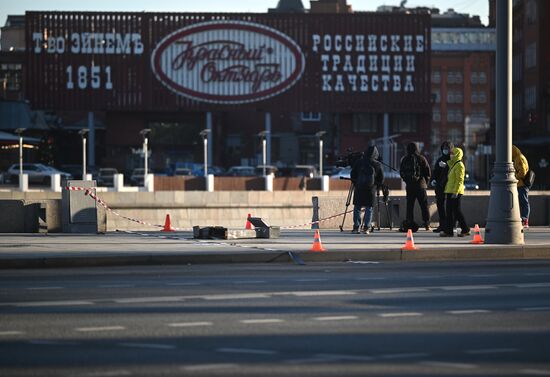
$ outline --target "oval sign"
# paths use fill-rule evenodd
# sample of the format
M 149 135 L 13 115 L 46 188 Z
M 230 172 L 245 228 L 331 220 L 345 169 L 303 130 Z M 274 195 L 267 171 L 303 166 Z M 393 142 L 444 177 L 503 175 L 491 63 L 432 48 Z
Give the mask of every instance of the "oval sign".
M 162 39 L 153 50 L 151 61 L 153 71 L 160 82 L 173 92 L 198 101 L 225 104 L 235 104 L 259 101 L 279 94 L 287 90 L 297 82 L 303 73 L 305 62 L 304 56 L 298 45 L 286 35 L 275 29 L 259 24 L 241 21 L 212 21 L 192 25 L 176 31 Z

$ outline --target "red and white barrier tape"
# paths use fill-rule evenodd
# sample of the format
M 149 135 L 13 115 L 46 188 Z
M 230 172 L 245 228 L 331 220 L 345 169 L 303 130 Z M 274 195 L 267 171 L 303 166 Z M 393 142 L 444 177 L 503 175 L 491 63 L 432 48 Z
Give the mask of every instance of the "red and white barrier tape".
M 149 223 L 144 221 L 126 216 L 119 213 L 108 206 L 106 202 L 99 198 L 95 193 L 95 187 L 85 187 L 65 186 L 65 189 L 72 191 L 84 191 L 84 194 L 89 196 L 108 211 L 115 215 L 124 219 L 144 225 L 155 227 L 164 228 L 164 225 L 154 224 Z M 349 210 L 344 212 L 321 219 L 317 221 L 310 222 L 298 225 L 282 226 L 281 225 L 280 229 L 291 229 L 300 228 L 317 224 L 336 218 L 343 216 L 348 213 L 354 212 L 353 210 Z M 180 231 L 191 231 L 191 228 L 182 228 L 172 227 L 173 230 Z

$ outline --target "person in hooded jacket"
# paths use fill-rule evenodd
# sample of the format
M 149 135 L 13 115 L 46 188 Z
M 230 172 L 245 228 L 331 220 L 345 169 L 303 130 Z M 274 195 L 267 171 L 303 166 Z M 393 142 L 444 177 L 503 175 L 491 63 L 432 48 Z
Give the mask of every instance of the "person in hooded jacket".
M 384 178 L 384 174 L 380 162 L 378 161 L 379 153 L 376 146 L 369 146 L 363 157 L 356 161 L 351 170 L 350 177 L 355 187 L 353 199 L 354 208 L 353 213 L 353 228 L 352 233 L 358 233 L 361 225 L 361 209 L 365 207 L 362 232 L 366 234 L 370 233 L 373 209 L 375 200 L 377 187 L 383 184 Z
M 450 158 L 450 153 L 453 147 L 452 143 L 449 141 L 445 141 L 440 145 L 441 155 L 434 164 L 432 186 L 435 190 L 437 208 L 439 219 L 439 226 L 432 231 L 437 232 L 444 231 L 446 222 L 445 201 L 445 188 L 448 177 L 448 167 L 447 163 Z
M 406 185 L 406 199 L 407 203 L 406 212 L 406 226 L 401 230 L 408 231 L 404 228 L 412 227 L 414 223 L 414 205 L 417 200 L 422 213 L 423 225 L 426 230 L 430 230 L 429 218 L 429 214 L 426 190 L 430 181 L 431 172 L 430 167 L 425 157 L 421 155 L 416 143 L 409 143 L 406 148 L 407 154 L 402 159 L 400 165 L 400 174 Z M 413 164 L 417 164 L 418 168 L 418 177 L 414 178 L 409 177 L 407 166 L 411 166 Z
M 528 228 L 528 220 L 530 212 L 529 200 L 528 197 L 529 189 L 526 185 L 524 180 L 529 170 L 529 166 L 528 162 L 526 158 L 521 152 L 519 148 L 512 144 L 512 160 L 514 165 L 515 173 L 515 177 L 518 181 L 517 186 L 519 205 L 520 209 L 520 213 L 522 224 L 525 228 Z
M 465 167 L 462 161 L 463 153 L 462 148 L 454 147 L 451 152 L 450 158 L 447 163 L 449 171 L 448 174 L 448 180 L 445 186 L 446 202 L 446 218 L 447 216 L 446 226 L 444 230 L 439 233 L 441 237 L 454 237 L 454 227 L 457 221 L 461 229 L 461 233 L 457 233 L 458 237 L 462 237 L 470 234 L 470 229 L 466 222 L 463 214 L 461 210 L 461 197 L 463 196 L 465 187 L 464 185 L 465 171 Z

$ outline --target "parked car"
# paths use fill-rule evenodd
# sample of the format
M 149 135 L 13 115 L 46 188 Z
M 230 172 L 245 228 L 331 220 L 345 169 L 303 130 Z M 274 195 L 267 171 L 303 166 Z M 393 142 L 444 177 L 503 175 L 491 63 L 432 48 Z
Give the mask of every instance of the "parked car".
M 118 174 L 118 173 L 117 169 L 113 168 L 100 168 L 98 172 L 97 179 L 97 185 L 100 186 L 114 186 L 114 174 Z
M 280 174 L 279 170 L 276 166 L 270 165 L 265 165 L 265 174 L 268 175 L 272 174 L 275 176 L 279 176 Z M 262 176 L 264 173 L 264 165 L 258 165 L 255 169 L 255 175 Z
M 256 174 L 255 168 L 251 166 L 231 166 L 227 171 L 225 175 L 230 176 L 255 176 Z
M 343 168 L 338 168 L 330 177 L 334 179 L 350 179 L 351 167 L 347 167 Z
M 132 172 L 130 179 L 131 184 L 135 186 L 143 186 L 144 182 L 144 168 L 134 168 Z
M 73 179 L 72 174 L 58 170 L 55 168 L 38 163 L 24 163 L 22 167 L 23 167 L 23 174 L 28 174 L 28 183 L 36 183 L 51 184 L 51 177 L 55 174 L 60 174 L 62 179 Z M 6 174 L 8 178 L 11 183 L 17 183 L 19 174 L 19 164 L 14 164 L 7 170 Z
M 192 170 L 189 168 L 176 168 L 174 172 L 174 176 L 191 176 L 192 174 Z
M 465 176 L 464 185 L 466 190 L 479 190 L 480 188 L 480 187 L 477 181 L 469 176 L 467 173 Z
M 317 172 L 316 168 L 312 165 L 295 165 L 291 170 L 291 176 L 298 177 L 305 177 L 312 178 L 317 175 L 318 175 Z
M 72 175 L 74 179 L 82 179 L 82 165 L 74 164 L 68 164 L 64 165 L 61 165 L 61 169 L 66 172 L 71 174 Z M 87 171 L 87 173 L 91 173 L 89 172 Z

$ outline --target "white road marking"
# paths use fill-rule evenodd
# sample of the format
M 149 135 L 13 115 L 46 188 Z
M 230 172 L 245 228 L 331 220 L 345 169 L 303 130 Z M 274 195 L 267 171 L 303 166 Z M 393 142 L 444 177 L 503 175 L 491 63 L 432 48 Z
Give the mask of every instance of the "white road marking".
M 514 286 L 518 288 L 533 288 L 546 287 L 550 287 L 550 283 L 524 283 L 520 284 L 515 284 Z
M 210 295 L 206 295 L 201 297 L 205 300 L 228 300 L 241 299 L 264 298 L 269 298 L 270 296 L 269 294 L 259 293 L 242 293 L 240 294 L 230 294 Z
M 64 287 L 58 286 L 46 286 L 42 287 L 31 287 L 25 288 L 28 290 L 55 290 L 64 289 Z
M 479 349 L 469 350 L 465 351 L 465 353 L 470 354 L 491 354 L 508 353 L 512 353 L 519 352 L 519 350 L 515 348 L 496 348 L 490 349 Z
M 244 324 L 264 324 L 277 323 L 281 323 L 285 321 L 283 320 L 273 318 L 275 319 L 255 319 L 241 320 L 240 322 Z
M 356 316 L 327 316 L 323 317 L 315 317 L 312 319 L 319 321 L 332 321 L 347 320 L 351 320 L 358 319 L 358 317 Z
M 443 277 L 440 275 L 423 275 L 421 276 L 417 276 L 413 278 L 420 279 L 435 279 Z
M 129 371 L 125 370 L 111 370 L 113 371 L 109 371 L 93 372 L 84 374 L 81 376 L 90 377 L 110 377 L 129 376 L 133 374 Z
M 441 362 L 433 361 L 422 361 L 424 362 L 419 362 L 419 364 L 427 366 L 436 367 L 450 368 L 463 369 L 474 369 L 479 367 L 477 365 L 462 363 Z
M 202 322 L 191 322 L 175 323 L 171 323 L 167 325 L 170 327 L 194 327 L 207 326 L 211 326 L 214 324 L 211 322 L 204 321 Z
M 532 375 L 537 375 L 550 376 L 550 370 L 546 370 L 528 369 L 524 369 L 519 371 L 519 373 L 523 374 Z
M 401 293 L 405 293 L 422 292 L 426 292 L 430 290 L 423 288 L 387 288 L 385 289 L 371 289 L 370 292 L 374 294 L 382 294 Z
M 525 308 L 520 308 L 517 310 L 524 311 L 546 311 L 550 310 L 550 307 L 527 307 Z
M 356 278 L 356 280 L 366 281 L 371 280 L 385 280 L 388 278 L 380 277 L 359 277 L 361 278 Z
M 125 304 L 138 303 L 147 303 L 170 302 L 175 302 L 182 301 L 184 298 L 181 296 L 169 296 L 167 297 L 152 297 L 132 298 L 128 298 L 114 299 L 114 302 L 119 303 Z
M 65 346 L 70 345 L 77 345 L 81 343 L 76 342 L 65 341 L 61 341 L 41 340 L 30 340 L 28 343 L 36 345 L 61 345 Z
M 20 335 L 25 333 L 21 331 L 0 331 L 0 336 L 5 336 L 16 335 Z
M 358 294 L 354 291 L 294 291 L 296 292 L 291 292 L 279 293 L 285 295 L 287 294 L 292 295 L 299 297 L 318 296 L 346 295 L 353 295 Z
M 218 364 L 200 364 L 187 366 L 180 368 L 187 371 L 202 371 L 220 369 L 234 368 L 238 366 L 237 364 L 225 363 L 222 363 Z
M 90 301 L 73 300 L 71 301 L 47 301 L 27 302 L 15 303 L 14 306 L 21 307 L 35 307 L 56 306 L 66 306 L 89 305 L 93 305 L 94 303 Z
M 439 287 L 443 290 L 449 291 L 466 290 L 476 290 L 493 289 L 497 289 L 497 286 L 491 285 L 464 285 L 462 286 L 445 286 Z
M 322 278 L 306 278 L 302 279 L 296 279 L 293 281 L 298 282 L 314 282 L 327 281 L 330 279 Z
M 201 283 L 195 282 L 180 282 L 182 283 L 177 282 L 175 283 L 166 283 L 167 286 L 196 286 L 201 285 Z
M 418 358 L 431 356 L 430 355 L 429 353 L 399 353 L 395 354 L 385 354 L 377 356 L 381 359 L 391 360 L 396 359 L 397 359 Z
M 446 311 L 446 313 L 457 315 L 468 314 L 474 314 L 489 313 L 490 311 L 491 310 L 479 309 L 472 309 L 470 310 L 456 310 Z
M 400 313 L 382 313 L 377 315 L 384 318 L 404 317 L 409 317 L 420 316 L 424 315 L 422 313 L 414 312 L 404 312 Z
M 250 280 L 248 281 L 234 281 L 233 284 L 261 284 L 266 283 L 266 281 L 260 280 Z
M 86 327 L 76 328 L 75 331 L 84 332 L 91 332 L 110 331 L 116 331 L 125 330 L 126 328 L 122 326 L 104 326 L 102 327 Z
M 333 360 L 340 360 L 359 361 L 372 361 L 374 357 L 368 356 L 349 355 L 337 354 L 316 354 L 315 357 L 316 358 L 328 359 Z
M 266 355 L 270 355 L 277 354 L 277 352 L 272 350 L 258 349 L 235 348 L 234 348 L 220 348 L 216 350 L 217 352 L 228 353 L 236 353 L 249 354 Z
M 125 342 L 127 343 L 120 343 L 117 345 L 122 347 L 139 348 L 154 349 L 165 350 L 169 350 L 174 349 L 177 347 L 173 345 L 163 344 L 159 344 L 139 343 L 131 343 Z
M 122 288 L 135 287 L 135 285 L 129 284 L 107 284 L 105 285 L 99 285 L 98 288 Z

